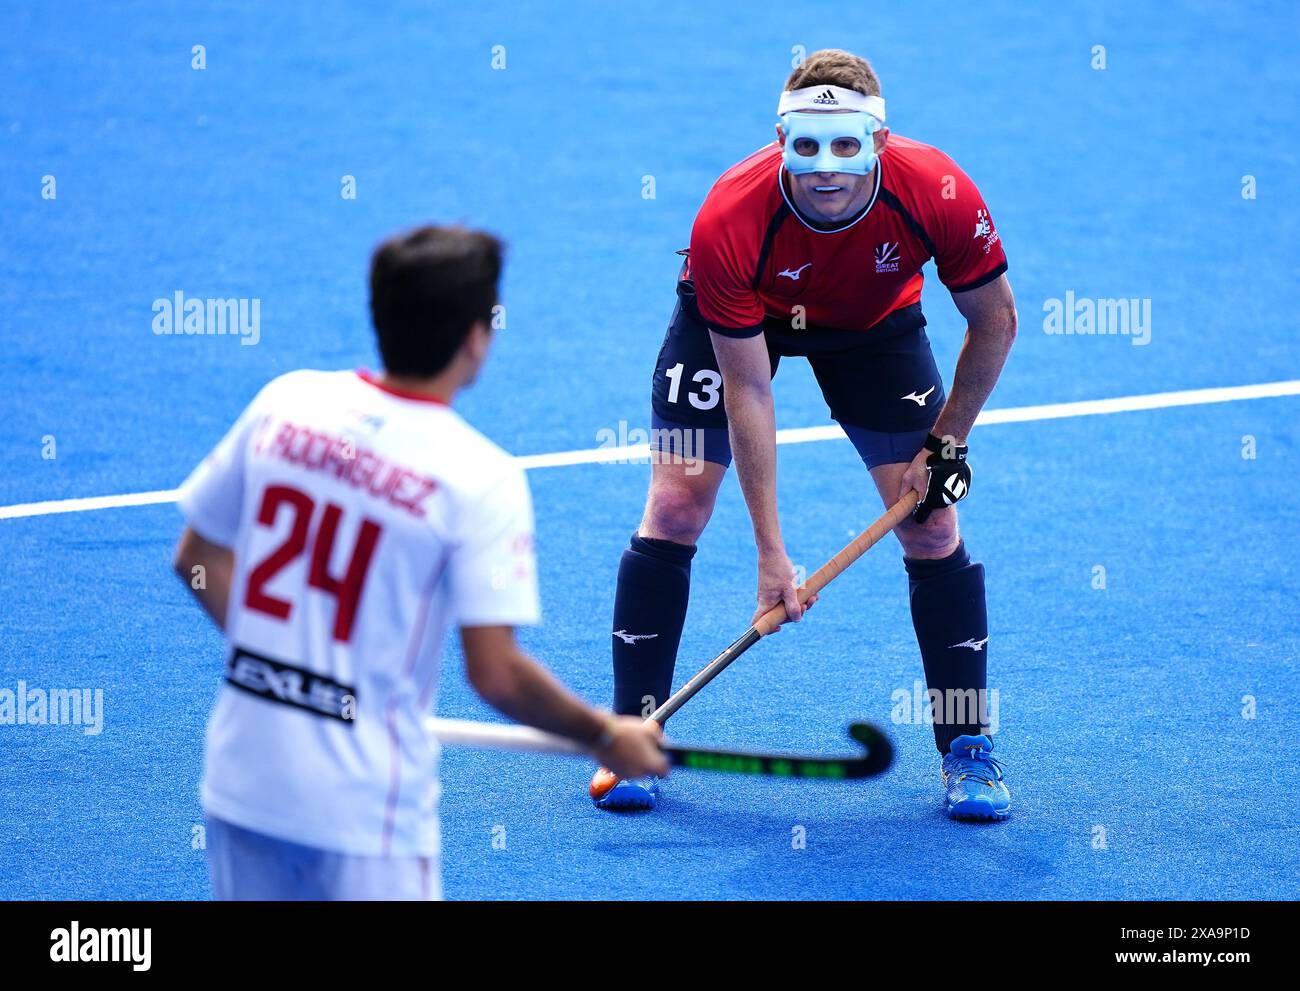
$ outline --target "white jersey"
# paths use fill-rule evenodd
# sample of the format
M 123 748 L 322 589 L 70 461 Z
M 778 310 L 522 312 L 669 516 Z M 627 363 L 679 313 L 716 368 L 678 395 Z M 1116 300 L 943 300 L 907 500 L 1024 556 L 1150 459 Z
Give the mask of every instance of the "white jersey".
M 228 606 L 226 679 L 208 724 L 202 799 L 206 811 L 236 826 L 321 849 L 370 856 L 433 856 L 438 853 L 437 744 L 422 727 L 435 697 L 442 645 L 449 626 L 520 625 L 539 621 L 531 501 L 522 469 L 445 404 L 381 387 L 365 372 L 298 371 L 277 378 L 262 390 L 216 449 L 181 487 L 180 507 L 193 531 L 212 542 L 233 549 L 235 565 Z

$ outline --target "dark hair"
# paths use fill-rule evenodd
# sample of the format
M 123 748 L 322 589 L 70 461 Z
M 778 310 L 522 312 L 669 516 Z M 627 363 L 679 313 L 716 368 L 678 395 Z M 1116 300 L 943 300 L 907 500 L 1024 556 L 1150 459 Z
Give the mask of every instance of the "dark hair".
M 426 377 L 436 375 L 450 363 L 476 321 L 490 324 L 502 265 L 502 243 L 490 234 L 460 227 L 429 225 L 390 238 L 377 246 L 370 267 L 370 310 L 384 367 L 389 373 Z

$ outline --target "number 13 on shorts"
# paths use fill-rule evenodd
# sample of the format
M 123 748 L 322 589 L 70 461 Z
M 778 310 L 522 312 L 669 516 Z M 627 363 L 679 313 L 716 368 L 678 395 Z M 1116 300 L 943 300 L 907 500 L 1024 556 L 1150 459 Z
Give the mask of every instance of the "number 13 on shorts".
M 691 381 L 699 385 L 699 390 L 687 390 L 687 398 L 692 406 L 701 410 L 711 410 L 717 406 L 721 397 L 722 378 L 719 372 L 711 369 L 701 369 L 692 376 Z M 671 404 L 678 404 L 684 365 L 681 361 L 663 372 L 670 383 L 667 400 Z

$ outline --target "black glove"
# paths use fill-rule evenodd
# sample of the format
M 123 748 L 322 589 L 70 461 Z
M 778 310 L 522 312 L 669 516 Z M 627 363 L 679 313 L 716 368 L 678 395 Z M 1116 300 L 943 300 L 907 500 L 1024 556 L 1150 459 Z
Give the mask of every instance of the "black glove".
M 933 510 L 949 506 L 959 501 L 968 494 L 971 482 L 971 469 L 967 463 L 968 447 L 964 445 L 956 445 L 950 437 L 946 442 L 929 433 L 924 443 L 924 448 L 932 452 L 926 461 L 928 479 L 925 493 L 918 503 L 912 515 L 916 523 L 924 523 Z

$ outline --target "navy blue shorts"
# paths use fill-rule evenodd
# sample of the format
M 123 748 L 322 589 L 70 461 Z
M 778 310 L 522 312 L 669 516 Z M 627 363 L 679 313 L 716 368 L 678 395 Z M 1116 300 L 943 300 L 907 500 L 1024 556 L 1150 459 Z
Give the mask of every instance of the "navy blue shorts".
M 808 359 L 832 417 L 845 431 L 869 469 L 882 464 L 910 462 L 918 453 L 947 396 L 925 332 L 926 321 L 918 304 L 893 312 L 866 332 L 812 327 L 798 332 L 779 320 L 768 320 L 764 332 L 774 376 L 782 356 Z M 708 329 L 696 308 L 694 286 L 689 280 L 678 280 L 678 299 L 657 361 L 652 390 L 652 447 L 669 454 L 730 465 L 731 455 L 720 373 Z

